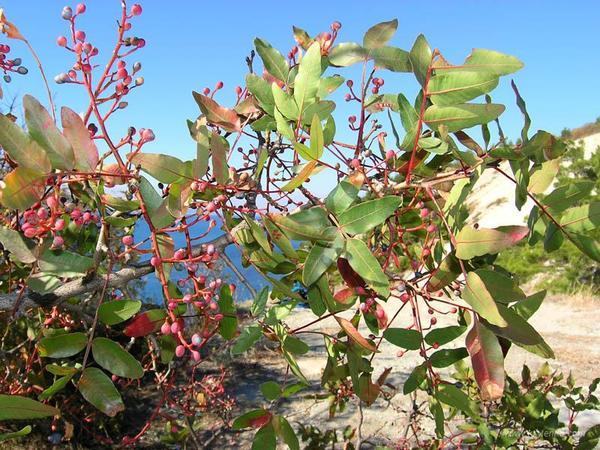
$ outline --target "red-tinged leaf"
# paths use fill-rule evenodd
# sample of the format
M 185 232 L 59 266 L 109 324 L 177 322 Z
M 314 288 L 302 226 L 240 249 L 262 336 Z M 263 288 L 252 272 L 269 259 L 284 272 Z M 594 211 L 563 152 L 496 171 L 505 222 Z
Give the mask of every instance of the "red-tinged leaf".
M 334 300 L 339 303 L 346 305 L 355 302 L 357 295 L 354 288 L 344 288 L 334 294 Z
M 488 254 L 496 254 L 509 247 L 514 245 L 528 235 L 529 229 L 524 226 L 506 226 L 495 228 L 482 228 L 476 229 L 471 226 L 465 226 L 456 237 L 456 257 L 465 260 Z
M 124 330 L 124 334 L 129 337 L 141 337 L 150 334 L 159 330 L 167 314 L 161 309 L 152 309 L 139 314 L 134 317 Z
M 471 359 L 476 381 L 480 389 L 483 400 L 496 400 L 502 397 L 505 382 L 504 375 L 504 360 L 501 347 L 497 338 L 492 332 L 479 323 L 475 316 L 473 326 L 467 335 L 466 340 L 466 346 Z
M 41 199 L 44 189 L 46 175 L 38 173 L 39 172 L 23 167 L 17 167 L 4 178 L 5 187 L 0 192 L 0 202 L 6 207 L 10 209 L 19 209 L 23 210 L 30 207 Z
M 267 424 L 272 419 L 272 414 L 268 411 L 264 409 L 257 409 L 246 413 L 241 416 L 237 417 L 234 421 L 232 425 L 232 430 L 239 430 L 245 428 L 251 427 L 255 428 L 259 428 Z
M 122 185 L 127 183 L 127 178 L 123 177 L 121 169 L 117 163 L 113 163 L 115 164 L 110 164 L 104 167 L 102 171 L 106 174 L 101 176 L 104 182 L 106 187 L 113 187 L 117 185 Z
M 272 415 L 270 412 L 266 412 L 264 415 L 250 419 L 249 422 L 249 426 L 253 428 L 261 428 L 270 422 Z
M 338 270 L 343 279 L 350 288 L 365 287 L 366 283 L 362 277 L 351 267 L 347 259 L 343 258 L 338 258 L 337 263 Z
M 351 322 L 344 318 L 336 317 L 336 319 L 344 331 L 348 336 L 351 340 L 364 349 L 374 353 L 378 352 L 376 346 L 361 335 Z
M 43 148 L 45 149 L 54 168 L 70 170 L 74 167 L 75 161 L 73 150 L 70 143 L 63 134 L 59 131 L 50 115 L 40 102 L 30 95 L 23 96 L 23 103 L 25 111 L 25 118 L 30 136 L 34 140 Z
M 419 165 L 423 160 L 424 159 L 430 155 L 427 151 L 420 149 L 415 153 L 415 157 L 413 163 L 412 169 L 413 169 Z M 407 173 L 409 166 L 410 161 L 406 161 L 406 162 L 396 169 L 397 172 L 402 173 Z M 404 149 L 407 150 L 411 150 L 409 149 Z
M 71 145 L 73 149 L 75 161 L 75 168 L 84 171 L 94 171 L 99 161 L 99 156 L 97 148 L 94 142 L 91 138 L 88 130 L 80 116 L 72 110 L 66 107 L 62 107 L 61 114 L 63 133 Z
M 209 122 L 219 126 L 227 131 L 235 132 L 241 130 L 241 124 L 240 119 L 235 111 L 221 106 L 211 98 L 193 91 L 194 98 L 198 104 L 202 112 L 206 117 Z
M 380 386 L 376 384 L 371 381 L 370 375 L 363 374 L 359 380 L 359 385 L 357 390 L 357 394 L 360 399 L 368 406 L 372 405 L 373 403 L 378 397 L 381 391 Z

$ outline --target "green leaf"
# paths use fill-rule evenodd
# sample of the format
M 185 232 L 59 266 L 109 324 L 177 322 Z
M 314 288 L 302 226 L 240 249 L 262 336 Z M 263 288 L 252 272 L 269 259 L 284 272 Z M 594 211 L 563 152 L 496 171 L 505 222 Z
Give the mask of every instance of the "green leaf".
M 5 186 L 0 192 L 0 202 L 7 208 L 25 210 L 32 206 L 40 200 L 43 194 L 47 175 L 24 167 L 18 167 L 5 176 L 4 181 Z
M 363 241 L 355 238 L 351 238 L 346 241 L 346 248 L 347 258 L 351 266 L 370 286 L 373 290 L 386 299 L 390 295 L 389 281 L 387 276 L 383 271 L 378 261 Z
M 299 115 L 298 105 L 296 105 L 293 97 L 288 93 L 283 91 L 275 82 L 271 84 L 272 95 L 274 99 L 275 104 L 280 113 L 288 119 L 293 120 L 297 120 Z
M 488 254 L 495 254 L 514 245 L 524 238 L 529 232 L 529 228 L 522 226 L 507 226 L 490 229 L 486 228 L 482 228 L 476 229 L 471 226 L 466 226 L 456 235 L 456 256 L 461 259 L 466 260 L 471 259 L 477 256 L 482 256 Z
M 262 78 L 254 74 L 248 74 L 246 77 L 246 85 L 251 94 L 255 97 L 258 102 L 260 107 L 266 112 L 272 116 L 275 103 L 273 95 L 272 89 L 268 82 Z
M 97 165 L 99 161 L 99 156 L 97 148 L 92 138 L 88 129 L 79 115 L 75 111 L 63 106 L 61 109 L 61 118 L 64 135 L 72 147 L 75 161 L 75 168 L 79 170 L 91 172 L 95 171 Z
M 321 48 L 319 43 L 314 41 L 304 55 L 299 65 L 298 73 L 295 78 L 294 87 L 294 97 L 300 111 L 301 112 L 310 104 L 315 101 L 318 91 L 321 72 Z
M 228 151 L 228 144 L 227 140 L 219 135 L 214 131 L 211 136 L 210 145 L 212 154 L 213 174 L 218 183 L 222 184 L 226 184 L 229 178 L 227 159 Z
M 600 224 L 600 202 L 592 202 L 592 203 L 571 208 L 565 211 L 560 220 L 560 224 L 567 230 L 570 232 L 581 233 L 587 233 L 597 228 Z M 4 243 L 4 241 L 0 236 L 0 240 Z
M 332 76 L 326 77 L 321 79 L 319 84 L 318 95 L 317 93 L 318 98 L 322 99 L 326 98 L 329 94 L 333 93 L 345 80 L 341 75 L 336 74 Z
M 339 215 L 339 223 L 344 232 L 354 235 L 368 232 L 381 224 L 396 211 L 402 202 L 402 197 L 396 196 L 389 196 L 363 202 L 351 207 Z
M 409 394 L 414 391 L 425 381 L 427 372 L 427 367 L 425 364 L 421 364 L 416 366 L 406 380 L 403 387 L 403 392 L 405 395 Z
M 251 450 L 276 450 L 276 436 L 272 423 L 259 429 L 254 438 L 252 444 Z
M 330 245 L 323 243 L 316 242 L 311 249 L 305 261 L 302 273 L 302 281 L 305 286 L 309 286 L 316 282 L 327 270 L 331 265 L 335 263 L 343 248 L 343 243 L 341 239 L 335 241 Z
M 230 288 L 228 284 L 224 284 L 221 288 L 218 300 L 219 310 L 225 317 L 219 322 L 219 333 L 224 339 L 231 340 L 236 336 L 238 323 L 237 317 L 237 313 Z
M 560 167 L 560 159 L 553 159 L 543 163 L 532 172 L 530 173 L 529 182 L 527 188 L 528 192 L 532 194 L 542 194 L 551 186 Z
M 45 366 L 45 370 L 54 375 L 61 376 L 69 375 L 73 375 L 79 371 L 77 368 L 69 366 L 60 366 L 56 364 L 49 364 Z
M 259 38 L 255 38 L 254 44 L 266 70 L 273 76 L 286 84 L 289 72 L 289 67 L 285 58 L 281 53 L 267 42 Z
M 59 378 L 49 387 L 39 394 L 38 399 L 42 401 L 47 400 L 65 388 L 75 373 L 70 374 L 66 375 Z
M 433 367 L 438 368 L 443 368 L 452 365 L 468 356 L 468 351 L 464 348 L 457 348 L 455 349 L 444 349 L 438 350 L 432 354 L 430 356 L 429 360 Z
M 25 118 L 30 136 L 35 141 L 46 151 L 53 168 L 69 170 L 74 167 L 75 160 L 73 150 L 68 140 L 59 131 L 47 110 L 33 97 L 26 94 L 23 98 L 23 103 L 25 111 Z
M 104 369 L 120 377 L 134 379 L 140 379 L 143 375 L 144 371 L 140 363 L 133 356 L 117 343 L 107 338 L 101 337 L 97 337 L 92 342 L 92 350 L 95 361 Z
M 173 222 L 173 218 L 167 208 L 167 200 L 162 198 L 151 184 L 145 177 L 140 177 L 139 191 L 144 201 L 145 207 L 153 225 L 156 229 L 160 229 L 171 224 Z M 139 203 L 135 202 L 135 209 L 139 208 Z
M 413 71 L 421 86 L 424 86 L 429 66 L 432 61 L 432 51 L 424 35 L 420 34 L 417 38 L 410 51 L 409 56 Z
M 83 397 L 87 401 L 99 410 L 110 417 L 113 417 L 125 409 L 121 396 L 108 376 L 98 368 L 92 367 L 87 367 L 83 372 L 77 386 Z
M 270 219 L 293 240 L 334 240 L 339 233 L 336 228 L 331 226 L 326 210 L 320 207 L 313 207 L 308 209 L 304 209 L 289 215 L 281 215 L 271 214 Z
M 283 347 L 285 351 L 298 355 L 304 354 L 309 351 L 309 346 L 303 341 L 293 336 L 286 335 L 283 341 Z
M 509 303 L 524 300 L 526 297 L 525 293 L 519 288 L 517 281 L 501 272 L 487 269 L 479 269 L 475 271 L 484 284 L 488 292 L 493 292 L 493 296 L 496 302 Z
M 14 161 L 20 166 L 30 169 L 35 172 L 47 174 L 52 170 L 51 164 L 46 152 L 37 142 L 33 140 L 14 122 L 4 114 L 0 114 L 0 145 L 3 149 L 10 157 Z
M 32 429 L 33 428 L 29 425 L 28 425 L 17 431 L 13 432 L 9 432 L 0 434 L 0 442 L 25 436 L 31 433 Z
M 512 309 L 502 305 L 498 305 L 499 310 L 508 325 L 504 327 L 498 327 L 491 324 L 486 324 L 487 327 L 494 332 L 497 336 L 501 336 L 528 350 L 529 351 L 545 358 L 554 358 L 554 354 L 552 350 L 537 331 L 522 317 Z
M 564 211 L 578 202 L 586 198 L 594 187 L 595 183 L 591 181 L 578 181 L 572 182 L 567 185 L 558 187 L 544 198 L 542 203 L 555 214 Z
M 326 199 L 325 202 L 327 209 L 337 216 L 347 210 L 357 198 L 359 191 L 359 187 L 346 180 L 342 180 L 329 194 Z
M 369 53 L 373 59 L 376 66 L 385 69 L 395 72 L 412 72 L 412 65 L 409 58 L 409 53 L 406 51 L 396 47 L 385 46 L 380 48 L 372 49 Z
M 21 234 L 14 230 L 9 229 L 5 227 L 0 227 L 0 241 L 5 250 L 9 251 L 11 255 L 11 259 L 28 264 L 32 264 L 37 261 L 37 257 L 33 254 L 32 250 Z
M 264 312 L 269 296 L 269 289 L 265 285 L 257 295 L 253 301 L 251 308 L 251 312 L 252 316 L 257 317 L 261 316 Z
M 52 274 L 63 277 L 76 277 L 86 273 L 92 268 L 94 259 L 68 251 L 64 251 L 46 250 L 39 261 L 39 266 L 41 270 L 49 274 Z
M 290 450 L 300 450 L 300 445 L 297 437 L 293 429 L 287 420 L 282 416 L 278 416 L 273 423 L 277 433 L 283 440 L 286 444 Z
M 452 105 L 467 102 L 493 90 L 498 84 L 499 79 L 496 75 L 484 72 L 471 71 L 467 70 L 450 70 L 446 71 L 442 71 L 431 78 L 428 87 L 427 91 L 432 103 L 442 106 Z
M 468 272 L 466 280 L 466 284 L 462 294 L 462 298 L 479 314 L 488 321 L 493 324 L 503 327 L 507 326 L 507 323 L 498 310 L 498 306 L 495 301 L 493 296 L 495 293 L 490 291 L 476 272 Z
M 368 51 L 356 43 L 348 42 L 350 43 L 343 43 L 339 44 L 332 49 L 329 54 L 329 61 L 331 65 L 339 67 L 346 67 L 359 62 L 365 62 L 368 58 Z
M 259 341 L 262 336 L 262 331 L 260 327 L 256 325 L 253 325 L 243 329 L 240 335 L 232 347 L 231 354 L 237 355 L 242 354 Z
M 454 385 L 445 383 L 442 383 L 437 386 L 437 390 L 435 396 L 439 401 L 464 412 L 468 415 L 473 417 L 478 415 L 473 406 L 473 403 L 468 396 Z
M 453 341 L 460 336 L 466 331 L 467 327 L 465 326 L 450 326 L 446 327 L 438 328 L 432 330 L 424 337 L 425 341 L 429 345 L 433 345 L 437 343 L 440 347 L 441 346 L 448 343 Z
M 455 132 L 460 130 L 487 123 L 497 118 L 503 113 L 505 109 L 504 105 L 498 104 L 472 104 L 466 103 L 464 104 L 445 106 L 433 105 L 427 108 L 423 118 L 426 124 L 436 132 L 441 125 L 447 126 L 447 132 Z
M 368 49 L 373 49 L 382 47 L 392 38 L 396 31 L 398 26 L 398 19 L 392 19 L 394 20 L 379 23 L 371 27 L 365 34 L 363 40 L 363 46 Z
M 269 401 L 273 401 L 279 399 L 282 393 L 281 386 L 280 388 L 279 384 L 273 381 L 268 381 L 261 384 L 260 387 L 261 392 L 265 398 L 265 399 Z
M 60 411 L 56 408 L 52 407 L 29 398 L 15 395 L 6 395 L 0 394 L 0 420 L 13 420 L 34 419 L 60 415 Z
M 404 348 L 408 350 L 416 350 L 420 349 L 421 345 L 421 334 L 416 330 L 410 330 L 402 328 L 387 328 L 383 334 L 384 339 L 396 346 Z
M 321 122 L 318 115 L 313 115 L 310 132 L 310 150 L 311 154 L 314 158 L 312 159 L 319 159 L 323 155 L 324 147 L 323 128 L 322 130 Z
M 43 338 L 39 341 L 38 348 L 40 356 L 52 358 L 64 358 L 74 356 L 83 350 L 87 344 L 87 337 L 85 333 L 79 332 L 72 333 L 62 334 Z
M 335 102 L 328 100 L 322 100 L 311 104 L 304 109 L 302 119 L 302 125 L 306 126 L 312 124 L 312 118 L 316 115 L 321 120 L 329 119 L 336 106 Z
M 146 153 L 138 153 L 130 155 L 130 160 L 135 166 L 140 165 L 143 171 L 147 173 L 160 182 L 167 184 L 173 183 L 188 175 L 184 162 L 177 158 L 169 155 Z
M 467 335 L 466 340 L 466 346 L 471 358 L 473 368 L 476 381 L 480 389 L 483 400 L 496 400 L 502 397 L 504 389 L 504 357 L 498 340 L 494 334 L 479 323 L 479 321 L 475 318 L 473 326 Z
M 484 49 L 473 49 L 472 53 L 466 58 L 464 65 L 468 67 L 469 70 L 476 71 L 480 71 L 497 75 L 506 75 L 520 70 L 524 65 L 518 58 L 495 51 Z
M 319 161 L 313 160 L 304 165 L 295 177 L 283 186 L 281 190 L 285 192 L 289 192 L 301 186 L 310 176 L 316 168 Z

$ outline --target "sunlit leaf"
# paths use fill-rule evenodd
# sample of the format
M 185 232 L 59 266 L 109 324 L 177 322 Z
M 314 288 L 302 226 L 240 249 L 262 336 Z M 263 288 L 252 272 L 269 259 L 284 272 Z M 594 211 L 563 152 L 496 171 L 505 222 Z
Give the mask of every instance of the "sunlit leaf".
M 93 172 L 98 164 L 99 156 L 97 148 L 94 142 L 91 138 L 90 133 L 80 116 L 72 110 L 66 107 L 62 107 L 61 112 L 62 125 L 64 135 L 70 143 L 73 150 L 75 162 L 75 168 L 84 171 Z
M 23 98 L 23 103 L 25 111 L 25 118 L 30 136 L 43 148 L 45 149 L 54 168 L 70 170 L 74 167 L 75 161 L 73 150 L 69 142 L 58 129 L 47 110 L 33 97 L 26 94 Z
M 365 34 L 363 40 L 363 46 L 366 48 L 371 49 L 383 47 L 394 35 L 398 26 L 398 19 L 392 19 L 394 20 L 379 23 L 371 27 Z
M 224 130 L 233 132 L 241 130 L 241 124 L 240 119 L 235 111 L 221 106 L 210 97 L 194 92 L 193 93 L 194 98 L 208 121 L 223 128 Z
M 60 415 L 60 411 L 58 409 L 26 397 L 15 395 L 8 395 L 0 394 L 0 420 L 13 420 L 34 419 Z
M 514 245 L 524 238 L 529 232 L 529 228 L 522 226 L 506 226 L 495 228 L 482 228 L 476 229 L 471 226 L 465 226 L 456 237 L 456 256 L 461 259 L 465 260 L 480 256 L 487 254 L 495 254 Z
M 278 50 L 274 48 L 268 43 L 260 38 L 255 38 L 254 43 L 257 51 L 263 62 L 265 69 L 273 76 L 283 82 L 287 82 L 289 71 L 289 67 L 283 55 Z

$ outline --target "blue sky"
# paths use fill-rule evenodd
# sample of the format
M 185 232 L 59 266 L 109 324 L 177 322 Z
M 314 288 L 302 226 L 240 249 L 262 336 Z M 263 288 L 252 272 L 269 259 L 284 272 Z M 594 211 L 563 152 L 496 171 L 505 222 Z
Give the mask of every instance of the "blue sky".
M 473 47 L 489 48 L 517 56 L 525 63 L 525 68 L 513 76 L 533 118 L 533 129 L 542 128 L 558 134 L 563 127 L 575 127 L 600 117 L 600 94 L 593 82 L 599 74 L 598 34 L 600 3 L 596 1 L 430 1 L 330 2 L 307 0 L 301 2 L 263 1 L 246 2 L 170 1 L 147 0 L 143 3 L 144 13 L 134 20 L 134 34 L 147 40 L 147 45 L 135 58 L 143 63 L 144 87 L 128 97 L 131 106 L 114 119 L 119 130 L 131 125 L 153 129 L 158 139 L 147 150 L 192 158 L 194 146 L 187 133 L 185 119 L 197 116 L 198 110 L 190 91 L 213 85 L 221 79 L 226 87 L 217 99 L 225 105 L 233 101 L 235 86 L 242 83 L 246 72 L 245 57 L 251 48 L 253 38 L 259 35 L 287 54 L 292 45 L 291 26 L 298 25 L 314 34 L 326 30 L 334 19 L 344 24 L 338 41 L 361 41 L 364 30 L 377 22 L 397 17 L 401 25 L 391 44 L 409 50 L 417 34 L 424 33 L 432 46 L 439 48 L 450 62 L 460 63 Z M 66 71 L 72 62 L 71 55 L 55 44 L 56 36 L 67 33 L 66 22 L 59 17 L 64 2 L 51 0 L 37 1 L 8 0 L 2 3 L 6 14 L 28 38 L 41 56 L 49 76 Z M 119 0 L 94 0 L 87 3 L 88 10 L 79 23 L 90 41 L 101 48 L 101 55 L 107 56 L 115 38 L 115 20 L 119 13 Z M 6 98 L 30 93 L 45 101 L 40 77 L 25 49 L 16 42 L 11 42 L 14 56 L 22 56 L 31 74 L 25 77 L 14 77 L 14 82 L 4 88 Z M 494 97 L 495 101 L 507 104 L 508 110 L 503 117 L 504 129 L 511 138 L 517 138 L 522 122 L 509 86 L 510 78 L 504 78 Z M 51 84 L 58 105 L 67 105 L 79 112 L 85 100 L 81 87 Z M 414 82 L 409 74 L 385 74 L 387 92 L 407 92 L 410 99 L 416 91 Z M 342 105 L 342 114 L 353 113 L 346 105 Z

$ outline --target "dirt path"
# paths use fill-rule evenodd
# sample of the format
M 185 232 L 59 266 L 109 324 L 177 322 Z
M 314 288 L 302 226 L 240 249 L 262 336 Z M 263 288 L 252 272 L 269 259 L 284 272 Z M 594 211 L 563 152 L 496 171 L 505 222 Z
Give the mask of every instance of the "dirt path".
M 589 304 L 569 305 L 568 300 L 547 299 L 532 319 L 532 323 L 555 351 L 556 359 L 550 362 L 551 366 L 567 373 L 572 370 L 579 385 L 588 385 L 593 378 L 600 376 L 600 311 L 596 300 Z M 388 444 L 396 442 L 401 437 L 411 405 L 409 397 L 399 393 L 388 400 L 378 399 L 372 407 L 363 409 L 363 437 L 373 444 Z M 279 405 L 279 411 L 291 420 L 318 426 L 323 431 L 330 429 L 341 429 L 348 424 L 356 427 L 359 417 L 355 404 L 349 404 L 346 410 L 332 419 L 328 419 L 328 402 L 314 399 L 314 392 L 305 391 L 304 396 Z M 247 405 L 259 406 L 263 400 L 257 392 L 259 383 L 271 379 L 282 381 L 284 377 L 283 366 L 277 356 L 261 351 L 258 364 L 242 371 L 237 390 Z M 417 352 L 410 352 L 399 358 L 396 354 L 398 349 L 385 341 L 381 345 L 381 353 L 377 355 L 373 362 L 375 378 L 387 367 L 393 368 L 387 381 L 400 390 L 407 376 L 420 361 Z M 301 338 L 310 345 L 310 351 L 298 359 L 301 369 L 314 386 L 318 386 L 321 374 L 326 360 L 323 339 L 319 334 L 303 333 Z M 509 374 L 518 378 L 523 364 L 527 364 L 535 371 L 545 360 L 514 346 L 506 359 L 506 369 Z M 309 322 L 313 316 L 309 310 L 295 312 L 286 322 L 292 328 Z M 582 430 L 600 421 L 600 413 L 581 414 L 578 422 Z M 310 331 L 336 332 L 339 328 L 332 318 L 322 321 Z M 403 311 L 394 322 L 394 326 L 403 326 L 411 321 L 409 311 Z M 451 316 L 437 315 L 439 326 L 454 324 L 456 320 Z M 239 446 L 246 437 L 238 435 L 236 439 Z M 365 335 L 369 333 L 366 328 L 360 331 Z M 393 314 L 393 308 L 389 307 L 388 314 Z

